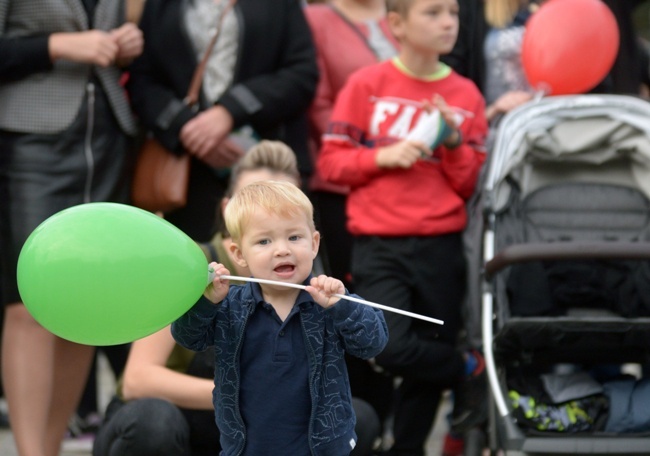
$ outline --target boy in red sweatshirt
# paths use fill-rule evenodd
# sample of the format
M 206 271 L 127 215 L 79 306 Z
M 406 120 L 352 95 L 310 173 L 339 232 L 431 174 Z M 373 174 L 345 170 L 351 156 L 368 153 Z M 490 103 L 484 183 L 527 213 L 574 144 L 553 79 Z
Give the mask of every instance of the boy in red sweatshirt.
M 452 424 L 458 433 L 484 420 L 486 387 L 483 359 L 477 351 L 463 352 L 457 348 L 457 338 L 462 325 L 461 306 L 466 284 L 462 236 L 467 220 L 465 204 L 473 192 L 485 157 L 484 142 L 488 131 L 484 99 L 475 85 L 438 60 L 439 56 L 451 51 L 458 33 L 458 5 L 456 0 L 387 0 L 388 21 L 401 46 L 399 57 L 356 71 L 349 79 L 337 98 L 317 164 L 323 177 L 330 182 L 351 187 L 347 203 L 348 228 L 355 237 L 352 258 L 353 290 L 367 299 L 443 320 L 443 327 L 386 312 L 389 334 L 388 347 L 375 359 L 379 365 L 402 380 L 396 392 L 392 455 L 422 455 L 444 389 L 454 388 L 456 393 Z

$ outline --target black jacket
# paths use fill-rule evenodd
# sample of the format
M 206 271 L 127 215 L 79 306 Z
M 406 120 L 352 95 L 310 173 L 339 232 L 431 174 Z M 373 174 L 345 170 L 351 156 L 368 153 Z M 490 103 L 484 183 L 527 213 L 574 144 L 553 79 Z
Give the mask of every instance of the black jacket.
M 318 78 L 318 70 L 312 37 L 299 0 L 239 0 L 234 9 L 238 19 L 239 37 L 238 53 L 233 82 L 216 103 L 225 107 L 234 118 L 234 130 L 248 123 L 263 139 L 280 140 L 289 145 L 297 155 L 299 168 L 305 181 L 312 170 L 308 147 L 308 128 L 306 112 L 314 96 Z M 179 154 L 185 153 L 178 136 L 184 124 L 196 114 L 183 103 L 198 61 L 184 23 L 185 9 L 191 0 L 147 0 L 140 22 L 145 42 L 144 53 L 131 65 L 128 89 L 134 110 L 145 128 L 153 133 L 163 145 Z M 166 219 L 198 242 L 208 242 L 215 232 L 219 201 L 224 194 L 228 178 L 227 173 L 217 172 L 202 161 L 192 157 L 186 206 L 164 215 Z M 210 106 L 203 96 L 198 107 L 203 111 Z
M 313 98 L 318 78 L 315 50 L 299 0 L 239 0 L 235 6 L 240 31 L 238 55 L 233 84 L 217 102 L 228 110 L 234 119 L 234 129 L 248 123 L 265 139 L 283 140 L 296 151 L 303 174 L 311 169 L 307 149 L 307 137 L 305 113 Z M 187 92 L 197 62 L 192 45 L 183 25 L 183 10 L 188 0 L 147 0 L 140 23 L 145 38 L 145 49 L 141 57 L 133 63 L 128 88 L 134 110 L 144 124 L 166 147 L 182 153 L 179 137 L 180 128 L 195 114 L 181 103 Z M 202 98 L 200 108 L 208 108 L 206 100 Z

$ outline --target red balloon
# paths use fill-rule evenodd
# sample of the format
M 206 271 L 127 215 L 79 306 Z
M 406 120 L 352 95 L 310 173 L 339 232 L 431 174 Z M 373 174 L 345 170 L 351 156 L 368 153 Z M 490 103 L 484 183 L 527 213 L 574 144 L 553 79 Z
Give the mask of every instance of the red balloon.
M 619 31 L 615 17 L 609 8 L 600 0 L 550 0 L 542 5 L 531 17 L 527 23 L 522 45 L 522 65 L 527 78 L 533 88 L 555 95 L 583 93 L 595 87 L 609 72 L 617 55 L 619 46 Z

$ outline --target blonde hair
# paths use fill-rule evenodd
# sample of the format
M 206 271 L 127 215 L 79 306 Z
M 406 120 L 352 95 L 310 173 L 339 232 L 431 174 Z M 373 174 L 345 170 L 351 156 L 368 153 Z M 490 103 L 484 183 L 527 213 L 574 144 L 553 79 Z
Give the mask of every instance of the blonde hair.
M 386 12 L 394 12 L 398 13 L 401 17 L 406 17 L 409 10 L 414 0 L 386 0 Z
M 225 196 L 232 196 L 234 189 L 241 174 L 247 171 L 253 171 L 264 169 L 274 173 L 283 173 L 295 179 L 296 183 L 300 183 L 300 175 L 298 170 L 297 159 L 293 150 L 287 145 L 280 141 L 263 140 L 249 149 L 243 157 L 233 166 L 227 191 Z
M 229 201 L 224 212 L 226 227 L 235 243 L 240 241 L 246 224 L 254 212 L 259 209 L 284 217 L 293 217 L 304 216 L 311 231 L 316 231 L 313 219 L 313 205 L 306 195 L 294 184 L 284 181 L 258 181 L 245 186 L 236 192 Z
M 484 8 L 485 18 L 489 25 L 496 28 L 503 28 L 512 22 L 521 7 L 521 0 L 485 0 Z

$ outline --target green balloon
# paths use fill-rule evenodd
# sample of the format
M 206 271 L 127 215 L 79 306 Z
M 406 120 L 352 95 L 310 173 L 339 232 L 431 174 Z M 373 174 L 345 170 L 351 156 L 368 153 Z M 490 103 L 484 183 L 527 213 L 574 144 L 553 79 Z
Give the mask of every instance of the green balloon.
M 200 298 L 207 283 L 208 271 L 207 260 L 198 245 L 183 232 L 155 214 L 130 206 L 113 203 L 90 203 L 69 208 L 50 217 L 37 227 L 27 240 L 20 253 L 17 270 L 19 291 L 26 308 L 41 325 L 56 335 L 77 343 L 100 346 L 127 343 L 149 335 L 166 326 L 183 314 Z

